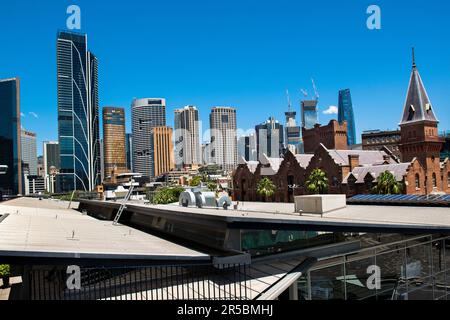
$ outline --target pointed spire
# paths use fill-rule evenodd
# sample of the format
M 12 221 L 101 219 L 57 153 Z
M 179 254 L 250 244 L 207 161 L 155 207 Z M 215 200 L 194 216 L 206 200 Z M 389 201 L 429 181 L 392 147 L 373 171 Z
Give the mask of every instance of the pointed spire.
M 415 54 L 415 50 L 413 46 L 412 51 L 412 61 L 413 67 L 412 71 L 405 104 L 403 112 L 403 116 L 400 125 L 412 122 L 421 121 L 427 121 L 438 122 L 437 118 L 435 117 L 434 110 L 423 83 L 416 65 Z

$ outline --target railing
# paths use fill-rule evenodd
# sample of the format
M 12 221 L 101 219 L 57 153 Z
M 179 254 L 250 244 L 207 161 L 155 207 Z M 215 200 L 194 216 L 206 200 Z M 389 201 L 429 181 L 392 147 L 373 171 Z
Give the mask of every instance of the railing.
M 211 265 L 191 266 L 161 266 L 139 267 L 101 268 L 84 268 L 80 269 L 79 288 L 76 287 L 76 278 L 67 273 L 65 268 L 59 267 L 33 267 L 33 270 L 28 271 L 29 295 L 31 300 L 248 300 L 250 295 L 250 280 L 248 276 L 248 265 L 230 265 L 223 268 L 216 268 Z

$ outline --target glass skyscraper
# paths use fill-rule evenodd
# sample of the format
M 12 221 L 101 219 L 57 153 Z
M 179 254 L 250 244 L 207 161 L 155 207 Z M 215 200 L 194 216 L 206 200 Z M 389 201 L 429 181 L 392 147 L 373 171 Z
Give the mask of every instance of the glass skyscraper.
M 20 134 L 21 130 L 20 119 L 20 80 L 15 78 L 13 79 L 0 80 L 0 166 L 7 166 L 6 173 L 0 175 L 0 200 L 2 195 L 14 195 L 22 193 L 22 177 L 21 154 L 21 141 Z
M 90 191 L 101 183 L 100 162 L 99 117 L 98 84 L 98 65 L 97 58 L 87 50 L 87 36 L 83 34 L 61 31 L 57 38 L 57 73 L 58 95 L 58 134 L 60 146 L 60 171 L 58 178 L 59 191 L 64 192 L 75 190 Z
M 257 152 L 258 160 L 260 160 L 263 154 L 270 158 L 278 158 L 282 156 L 284 151 L 284 130 L 283 126 L 276 120 L 271 116 L 267 121 L 255 127 L 257 144 Z
M 318 114 L 317 109 L 318 101 L 316 100 L 306 100 L 301 102 L 302 120 L 302 127 L 306 129 L 312 129 L 318 122 Z
M 341 124 L 345 121 L 347 121 L 347 126 L 348 130 L 347 134 L 348 140 L 348 145 L 350 146 L 356 144 L 356 133 L 354 115 L 351 94 L 349 89 L 339 91 L 338 118 L 339 123 Z

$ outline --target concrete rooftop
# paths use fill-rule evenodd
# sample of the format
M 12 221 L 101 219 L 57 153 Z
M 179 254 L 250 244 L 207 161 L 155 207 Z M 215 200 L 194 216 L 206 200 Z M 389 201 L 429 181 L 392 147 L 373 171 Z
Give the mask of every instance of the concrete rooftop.
M 25 198 L 0 203 L 0 231 L 0 256 L 21 257 L 54 258 L 117 259 L 150 260 L 210 260 L 208 255 L 171 242 L 126 226 L 113 226 L 111 222 L 98 220 L 73 210 L 67 209 L 69 203 L 56 201 Z

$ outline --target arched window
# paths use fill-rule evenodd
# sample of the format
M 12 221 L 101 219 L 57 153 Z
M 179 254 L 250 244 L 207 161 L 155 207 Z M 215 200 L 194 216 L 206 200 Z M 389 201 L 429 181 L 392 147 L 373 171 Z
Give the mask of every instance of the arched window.
M 432 182 L 433 188 L 437 188 L 437 182 L 436 175 L 437 174 L 433 173 L 432 178 Z
M 420 178 L 419 174 L 416 174 L 415 177 L 415 181 L 416 189 L 420 189 Z
M 450 172 L 448 172 L 447 177 L 447 182 L 449 188 L 450 186 Z

